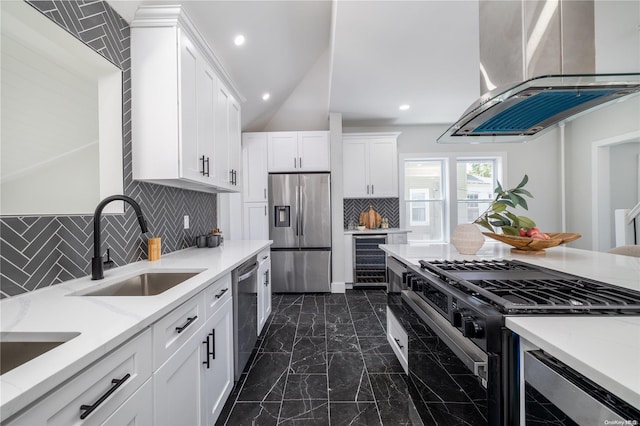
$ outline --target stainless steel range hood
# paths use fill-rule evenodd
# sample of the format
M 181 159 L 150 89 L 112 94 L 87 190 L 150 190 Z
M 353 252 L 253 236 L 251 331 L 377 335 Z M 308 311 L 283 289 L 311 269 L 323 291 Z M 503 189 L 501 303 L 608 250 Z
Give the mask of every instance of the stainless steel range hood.
M 598 72 L 596 67 L 595 14 L 594 0 L 551 0 L 539 1 L 517 0 L 479 0 L 479 48 L 480 98 L 438 139 L 438 143 L 483 143 L 520 142 L 535 139 L 562 121 L 569 120 L 603 105 L 636 96 L 640 89 L 640 74 L 636 68 L 620 69 L 633 74 L 605 74 Z
M 467 109 L 460 119 L 438 138 L 437 142 L 458 144 L 481 143 L 522 142 L 540 136 L 559 122 L 572 119 L 599 107 L 640 93 L 640 73 L 622 74 L 554 75 L 536 77 L 520 83 L 497 89 L 487 93 Z

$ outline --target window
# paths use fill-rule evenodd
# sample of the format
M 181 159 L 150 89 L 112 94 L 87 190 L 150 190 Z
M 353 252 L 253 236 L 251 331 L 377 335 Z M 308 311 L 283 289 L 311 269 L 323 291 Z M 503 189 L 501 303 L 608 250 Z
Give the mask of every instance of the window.
M 429 241 L 440 241 L 443 237 L 444 198 L 443 200 L 444 160 L 407 160 L 404 164 L 404 176 L 405 188 L 404 193 L 406 218 L 406 222 L 412 233 L 412 239 L 417 239 Z
M 496 159 L 457 159 L 457 171 L 456 175 L 458 223 L 468 223 L 472 222 L 483 212 L 490 206 L 493 198 L 493 191 L 497 184 L 497 180 L 495 175 L 496 169 Z
M 415 242 L 448 242 L 451 230 L 460 223 L 472 222 L 489 207 L 494 196 L 493 191 L 499 179 L 505 155 L 500 153 L 488 156 L 474 157 L 457 154 L 444 154 L 438 158 L 420 155 L 401 155 L 401 170 L 400 183 L 403 188 L 401 203 L 401 226 L 410 229 L 409 240 Z

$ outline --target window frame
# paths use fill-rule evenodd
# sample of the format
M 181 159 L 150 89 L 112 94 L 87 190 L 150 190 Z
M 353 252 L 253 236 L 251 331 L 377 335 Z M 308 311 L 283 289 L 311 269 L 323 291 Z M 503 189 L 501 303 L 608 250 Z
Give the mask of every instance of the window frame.
M 476 153 L 464 152 L 446 152 L 444 153 L 402 153 L 398 155 L 399 189 L 399 201 L 400 227 L 404 229 L 410 228 L 407 218 L 407 201 L 412 201 L 405 198 L 405 161 L 432 161 L 437 160 L 442 161 L 444 182 L 442 182 L 443 194 L 442 198 L 444 215 L 443 234 L 443 241 L 411 240 L 411 232 L 408 233 L 408 242 L 429 244 L 450 242 L 450 234 L 458 224 L 457 169 L 457 161 L 491 160 L 495 161 L 495 178 L 505 185 L 505 176 L 507 176 L 507 152 L 480 152 Z

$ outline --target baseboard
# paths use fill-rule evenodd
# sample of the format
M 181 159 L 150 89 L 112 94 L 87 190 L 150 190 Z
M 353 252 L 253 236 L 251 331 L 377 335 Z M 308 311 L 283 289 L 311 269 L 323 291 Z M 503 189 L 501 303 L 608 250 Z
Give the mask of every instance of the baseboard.
M 346 286 L 344 282 L 332 282 L 331 285 L 331 293 L 345 293 L 346 289 Z

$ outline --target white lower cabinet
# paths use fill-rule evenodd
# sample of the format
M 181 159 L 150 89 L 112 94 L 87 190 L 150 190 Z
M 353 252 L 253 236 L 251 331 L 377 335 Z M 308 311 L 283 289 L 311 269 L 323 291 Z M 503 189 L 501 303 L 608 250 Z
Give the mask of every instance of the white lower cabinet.
M 226 401 L 232 390 L 234 384 L 233 329 L 233 303 L 230 296 L 227 301 L 216 311 L 203 328 L 201 335 L 206 336 L 203 342 L 211 342 L 203 344 L 207 346 L 208 356 L 208 364 L 206 357 L 201 366 L 203 370 L 201 397 L 204 397 L 203 407 L 203 424 L 214 425 L 223 408 Z
M 151 346 L 151 331 L 147 329 L 81 373 L 34 405 L 22 415 L 9 422 L 10 426 L 53 425 L 67 426 L 72 425 L 101 425 L 118 410 L 127 404 L 127 399 L 145 382 L 151 377 L 152 369 Z
M 387 306 L 387 339 L 406 374 L 408 374 L 408 336 L 406 332 L 391 310 Z
M 233 304 L 230 291 L 224 291 L 228 286 L 228 276 L 211 285 L 216 291 L 205 290 L 197 299 L 212 296 L 217 308 L 180 348 L 176 350 L 162 366 L 154 374 L 154 424 L 158 426 L 191 425 L 214 425 L 232 389 L 234 382 L 233 337 Z M 181 306 L 173 312 L 181 310 Z M 183 305 L 189 305 L 190 300 Z
M 96 362 L 17 416 L 2 425 L 11 426 L 54 425 L 64 426 L 75 425 L 165 425 L 169 426 L 184 425 L 214 425 L 234 385 L 233 330 L 233 305 L 231 287 L 231 275 L 227 274 L 190 299 L 174 309 L 151 326 Z
M 262 251 L 258 256 L 259 265 L 258 274 L 258 287 L 257 294 L 258 298 L 257 333 L 260 335 L 271 312 L 271 275 L 270 270 L 271 266 L 270 251 L 269 249 Z

